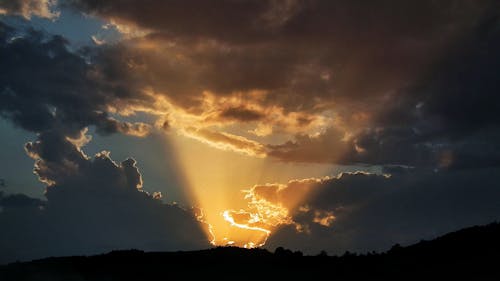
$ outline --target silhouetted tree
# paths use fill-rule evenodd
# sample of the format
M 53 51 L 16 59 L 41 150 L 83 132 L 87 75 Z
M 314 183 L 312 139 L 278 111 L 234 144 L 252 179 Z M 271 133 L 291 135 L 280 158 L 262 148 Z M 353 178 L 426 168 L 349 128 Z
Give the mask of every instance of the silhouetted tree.
M 398 243 L 394 245 L 393 245 L 389 251 L 388 252 L 388 253 L 393 254 L 395 254 L 401 252 L 401 250 L 404 248 Z
M 356 257 L 359 256 L 355 253 L 353 253 L 349 251 L 345 251 L 343 255 L 342 254 L 342 258 L 349 258 Z
M 275 250 L 274 254 L 278 256 L 292 256 L 293 254 L 293 252 L 291 250 L 283 248 L 284 247 L 279 247 Z
M 328 257 L 328 253 L 324 250 L 323 250 L 318 254 L 317 255 L 317 256 L 324 257 Z

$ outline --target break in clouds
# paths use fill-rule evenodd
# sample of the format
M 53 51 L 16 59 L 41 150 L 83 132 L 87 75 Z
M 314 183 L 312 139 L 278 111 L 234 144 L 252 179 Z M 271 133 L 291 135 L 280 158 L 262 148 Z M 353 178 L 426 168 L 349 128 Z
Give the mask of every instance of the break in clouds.
M 204 228 L 190 211 L 162 203 L 158 194 L 145 193 L 135 160 L 114 162 L 107 151 L 90 158 L 82 149 L 90 139 L 85 132 L 89 126 L 102 135 L 118 133 L 142 138 L 157 132 L 174 132 L 223 150 L 285 162 L 322 163 L 381 167 L 391 177 L 365 173 L 346 174 L 328 179 L 301 179 L 286 185 L 273 184 L 251 187 L 247 210 L 232 210 L 246 223 L 244 213 L 256 214 L 275 231 L 266 239 L 268 247 L 283 246 L 306 251 L 383 250 L 395 243 L 409 243 L 468 225 L 493 221 L 500 215 L 494 199 L 500 196 L 495 178 L 500 160 L 500 120 L 496 113 L 499 109 L 500 25 L 498 1 L 419 1 L 411 4 L 398 1 L 219 1 L 216 5 L 207 1 L 166 1 L 19 0 L 0 2 L 0 14 L 25 18 L 40 17 L 56 20 L 62 8 L 100 19 L 121 32 L 122 40 L 74 49 L 66 38 L 30 28 L 19 28 L 0 21 L 0 115 L 22 129 L 37 134 L 37 139 L 25 145 L 27 154 L 35 161 L 34 172 L 46 186 L 46 201 L 2 193 L 0 219 L 5 230 L 0 233 L 1 260 L 104 251 L 117 248 L 139 248 L 149 250 L 205 248 L 208 244 Z M 260 214 L 253 201 L 286 208 L 287 213 L 274 219 Z M 152 122 L 126 122 L 119 119 L 141 112 L 154 117 Z

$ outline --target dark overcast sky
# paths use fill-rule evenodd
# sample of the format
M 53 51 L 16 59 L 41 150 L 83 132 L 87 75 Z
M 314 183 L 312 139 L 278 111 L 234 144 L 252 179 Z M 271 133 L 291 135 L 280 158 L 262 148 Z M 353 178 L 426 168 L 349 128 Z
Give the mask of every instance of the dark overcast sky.
M 491 222 L 500 218 L 500 186 L 496 177 L 500 171 L 500 5 L 498 1 L 447 0 L 443 1 L 229 0 L 218 1 L 144 0 L 1 0 L 0 5 L 0 176 L 4 184 L 0 190 L 0 262 L 56 255 L 98 253 L 114 249 L 185 250 L 221 245 L 277 247 L 284 246 L 308 253 L 383 250 L 395 243 L 410 243 L 470 225 Z

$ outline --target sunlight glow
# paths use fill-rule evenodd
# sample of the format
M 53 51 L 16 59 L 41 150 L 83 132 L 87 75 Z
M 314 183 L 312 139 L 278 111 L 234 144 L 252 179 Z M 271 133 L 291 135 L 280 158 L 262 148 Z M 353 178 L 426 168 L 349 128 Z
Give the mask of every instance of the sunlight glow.
M 292 223 L 289 209 L 297 206 L 306 199 L 307 193 L 295 193 L 286 206 L 267 200 L 253 193 L 255 185 L 264 185 L 270 182 L 288 182 L 298 177 L 323 177 L 328 174 L 337 173 L 339 167 L 331 165 L 303 165 L 273 161 L 268 158 L 258 158 L 231 151 L 220 150 L 188 137 L 173 133 L 164 135 L 172 144 L 184 178 L 185 190 L 190 191 L 187 195 L 190 204 L 200 209 L 197 215 L 199 220 L 210 225 L 206 230 L 207 239 L 214 245 L 228 245 L 249 248 L 262 246 L 273 232 L 282 225 Z
M 270 232 L 270 230 L 264 228 L 258 227 L 253 227 L 246 224 L 244 224 L 236 223 L 229 210 L 227 210 L 223 212 L 223 216 L 225 220 L 231 224 L 233 226 L 244 229 L 252 230 L 261 231 L 267 234 L 271 233 Z

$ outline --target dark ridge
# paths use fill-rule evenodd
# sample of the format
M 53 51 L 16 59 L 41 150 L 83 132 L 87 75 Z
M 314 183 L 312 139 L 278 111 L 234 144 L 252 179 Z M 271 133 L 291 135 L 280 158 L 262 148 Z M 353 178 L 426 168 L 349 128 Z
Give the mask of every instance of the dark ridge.
M 315 256 L 304 256 L 299 252 L 294 252 L 280 247 L 273 253 L 263 249 L 254 249 L 250 250 L 233 247 L 220 247 L 206 250 L 183 252 L 145 252 L 137 250 L 115 251 L 97 256 L 54 257 L 22 263 L 14 263 L 0 267 L 0 281 L 19 280 L 167 280 L 197 278 L 229 278 L 237 280 L 278 278 L 311 280 L 316 279 L 349 280 L 362 278 L 366 280 L 465 280 L 500 280 L 500 223 L 493 223 L 485 226 L 475 226 L 451 233 L 430 241 L 423 241 L 407 247 L 395 245 L 386 253 L 369 253 L 361 255 L 347 252 L 341 256 L 329 256 L 323 252 Z

